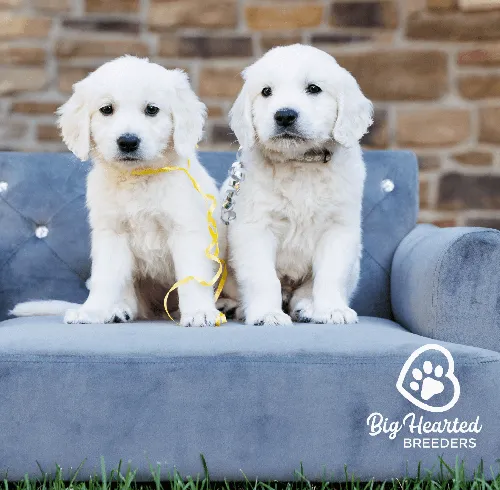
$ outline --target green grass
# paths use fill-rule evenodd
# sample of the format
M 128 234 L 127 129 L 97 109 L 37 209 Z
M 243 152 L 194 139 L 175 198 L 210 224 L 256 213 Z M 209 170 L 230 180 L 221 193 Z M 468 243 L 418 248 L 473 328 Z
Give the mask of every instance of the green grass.
M 83 464 L 74 472 L 70 479 L 64 479 L 62 470 L 58 465 L 54 475 L 50 476 L 42 471 L 40 477 L 34 479 L 26 475 L 22 481 L 9 481 L 7 475 L 0 490 L 500 490 L 500 474 L 493 469 L 485 470 L 482 465 L 474 471 L 474 478 L 467 482 L 464 464 L 457 461 L 455 465 L 451 466 L 440 460 L 433 474 L 419 470 L 416 478 L 393 479 L 383 482 L 361 482 L 348 472 L 346 467 L 340 483 L 333 483 L 333 476 L 329 479 L 325 477 L 320 483 L 308 480 L 302 467 L 293 475 L 293 481 L 287 482 L 267 481 L 250 481 L 242 472 L 242 482 L 212 481 L 205 460 L 202 455 L 204 475 L 196 477 L 184 477 L 176 472 L 166 475 L 162 474 L 160 466 L 150 467 L 151 475 L 151 483 L 141 483 L 136 481 L 136 472 L 129 467 L 124 468 L 122 464 L 110 471 L 106 469 L 104 461 L 101 457 L 101 473 L 84 481 L 79 481 L 78 476 Z

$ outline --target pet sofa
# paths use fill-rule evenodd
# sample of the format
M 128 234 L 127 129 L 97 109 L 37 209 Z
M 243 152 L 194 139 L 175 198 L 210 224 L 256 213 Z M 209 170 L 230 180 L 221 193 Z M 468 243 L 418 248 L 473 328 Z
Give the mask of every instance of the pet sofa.
M 61 317 L 9 318 L 8 312 L 18 301 L 49 298 L 83 302 L 88 294 L 85 284 L 90 272 L 89 235 L 85 205 L 85 178 L 88 167 L 68 154 L 0 153 L 0 473 L 12 479 L 54 471 L 56 463 L 69 473 L 85 460 L 79 479 L 99 471 L 101 455 L 110 469 L 121 461 L 138 470 L 138 479 L 151 480 L 150 465 L 161 464 L 163 477 L 175 467 L 183 476 L 202 473 L 201 453 L 206 457 L 212 480 L 253 478 L 291 480 L 301 464 L 308 478 L 344 480 L 344 469 L 365 481 L 413 475 L 419 470 L 438 470 L 440 456 L 449 464 L 462 459 L 470 472 L 481 462 L 492 466 L 500 455 L 500 232 L 482 228 L 440 228 L 416 224 L 418 205 L 418 166 L 413 153 L 398 151 L 369 151 L 365 153 L 367 176 L 363 207 L 363 254 L 361 280 L 352 305 L 362 317 L 357 325 L 295 324 L 291 327 L 245 326 L 231 322 L 215 329 L 187 329 L 168 322 L 97 325 L 63 325 Z M 220 183 L 235 156 L 230 153 L 201 153 L 201 161 Z

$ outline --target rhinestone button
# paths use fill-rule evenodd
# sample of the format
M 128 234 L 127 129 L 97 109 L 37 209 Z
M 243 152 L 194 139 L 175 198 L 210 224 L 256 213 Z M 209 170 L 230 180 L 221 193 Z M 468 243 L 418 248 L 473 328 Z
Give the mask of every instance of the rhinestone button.
M 47 237 L 47 236 L 49 232 L 47 227 L 45 226 L 38 226 L 36 229 L 35 233 L 38 238 L 41 239 Z
M 393 191 L 395 186 L 393 181 L 389 179 L 384 179 L 381 183 L 382 190 L 387 193 L 389 193 Z
M 0 193 L 5 192 L 8 188 L 8 183 L 4 181 L 1 181 L 0 184 Z

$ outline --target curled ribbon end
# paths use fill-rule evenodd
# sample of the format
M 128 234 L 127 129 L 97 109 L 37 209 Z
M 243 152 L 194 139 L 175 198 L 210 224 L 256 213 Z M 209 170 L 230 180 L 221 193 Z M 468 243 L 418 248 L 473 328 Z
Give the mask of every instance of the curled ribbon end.
M 215 324 L 216 327 L 218 327 L 225 323 L 227 323 L 227 320 L 224 314 L 225 313 L 219 312 L 219 314 L 216 319 Z

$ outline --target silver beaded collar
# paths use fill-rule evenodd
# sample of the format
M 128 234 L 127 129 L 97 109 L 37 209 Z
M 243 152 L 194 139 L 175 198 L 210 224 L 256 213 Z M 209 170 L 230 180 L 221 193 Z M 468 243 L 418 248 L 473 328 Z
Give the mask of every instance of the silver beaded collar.
M 233 162 L 229 171 L 229 179 L 228 183 L 230 188 L 226 192 L 225 198 L 221 208 L 221 220 L 227 225 L 236 218 L 236 214 L 234 210 L 234 202 L 235 195 L 239 194 L 241 183 L 245 178 L 244 167 L 241 161 L 241 147 L 237 153 L 235 162 Z
M 227 225 L 236 218 L 236 212 L 234 211 L 235 197 L 240 191 L 241 187 L 241 183 L 245 178 L 245 171 L 243 163 L 241 161 L 241 147 L 237 153 L 235 162 L 233 162 L 229 171 L 229 188 L 226 192 L 224 200 L 221 209 L 221 220 Z M 294 161 L 301 161 L 309 163 L 316 162 L 326 163 L 330 161 L 333 153 L 327 149 L 312 149 L 305 152 L 305 153 L 302 159 L 294 159 Z

